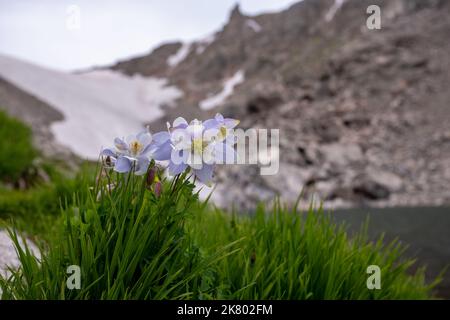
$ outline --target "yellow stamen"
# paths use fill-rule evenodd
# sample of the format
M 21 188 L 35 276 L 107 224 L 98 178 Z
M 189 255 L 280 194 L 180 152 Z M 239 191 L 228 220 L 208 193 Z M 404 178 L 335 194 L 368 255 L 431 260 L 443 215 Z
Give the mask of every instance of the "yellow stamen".
M 134 141 L 130 143 L 130 150 L 133 155 L 137 155 L 142 149 L 143 147 L 141 143 L 137 141 Z
M 219 130 L 219 132 L 218 136 L 220 140 L 222 140 L 226 138 L 227 134 L 227 128 L 225 126 L 221 126 Z
M 208 141 L 206 141 L 201 138 L 196 138 L 192 140 L 192 149 L 193 153 L 198 154 L 202 154 L 204 149 L 208 146 Z

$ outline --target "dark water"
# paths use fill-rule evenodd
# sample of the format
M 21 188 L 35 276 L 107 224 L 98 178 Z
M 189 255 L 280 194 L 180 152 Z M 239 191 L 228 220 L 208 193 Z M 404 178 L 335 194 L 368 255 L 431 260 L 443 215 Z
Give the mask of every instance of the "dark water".
M 446 266 L 450 266 L 450 208 L 440 207 L 423 208 L 385 208 L 381 209 L 369 208 L 364 208 L 344 210 L 340 210 L 330 213 L 338 223 L 343 222 L 347 224 L 350 233 L 359 230 L 362 224 L 369 218 L 369 237 L 374 240 L 384 233 L 386 241 L 398 239 L 409 247 L 405 255 L 419 259 L 415 267 L 427 265 L 427 278 L 429 281 L 438 275 Z M 450 299 L 450 267 L 444 276 L 444 280 L 437 288 L 436 293 L 439 297 Z

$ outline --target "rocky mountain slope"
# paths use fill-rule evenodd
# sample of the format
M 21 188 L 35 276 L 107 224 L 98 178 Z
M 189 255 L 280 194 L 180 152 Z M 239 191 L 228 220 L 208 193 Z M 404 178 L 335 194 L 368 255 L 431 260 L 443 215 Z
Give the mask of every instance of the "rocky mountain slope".
M 450 30 L 450 3 L 446 1 L 388 0 L 384 1 L 348 0 L 305 0 L 282 12 L 251 17 L 245 16 L 236 6 L 223 29 L 205 39 L 191 43 L 170 43 L 161 46 L 148 55 L 120 62 L 111 68 L 130 75 L 137 74 L 167 78 L 185 93 L 177 108 L 169 110 L 166 119 L 181 113 L 188 118 L 210 115 L 218 111 L 243 120 L 241 124 L 244 128 L 280 128 L 280 173 L 275 176 L 259 176 L 258 168 L 237 166 L 216 172 L 219 180 L 216 202 L 247 205 L 249 199 L 268 198 L 278 193 L 288 200 L 294 200 L 302 189 L 306 200 L 314 195 L 331 206 L 374 205 L 439 205 L 450 202 L 450 120 L 450 94 L 447 89 L 450 78 L 449 38 Z M 382 13 L 382 30 L 370 30 L 366 27 L 367 7 L 373 4 L 379 5 Z M 163 128 L 166 118 L 151 124 L 154 129 Z M 239 72 L 241 79 L 230 84 Z
M 281 12 L 246 17 L 236 6 L 223 28 L 207 37 L 190 43 L 167 43 L 144 56 L 122 61 L 113 66 L 82 74 L 65 74 L 0 57 L 0 107 L 30 123 L 38 134 L 37 144 L 51 154 L 60 153 L 60 148 L 49 142 L 55 134 L 57 142 L 69 141 L 71 150 L 82 150 L 89 144 L 90 155 L 96 153 L 99 144 L 112 140 L 111 134 L 119 135 L 125 123 L 134 128 L 139 121 L 150 121 L 152 131 L 165 130 L 165 122 L 181 115 L 189 119 L 210 117 L 217 112 L 240 119 L 242 128 L 257 128 L 280 129 L 280 172 L 274 176 L 260 176 L 258 166 L 231 166 L 217 171 L 217 190 L 212 196 L 218 205 L 253 206 L 258 199 L 270 199 L 277 194 L 289 201 L 294 201 L 302 189 L 306 204 L 313 196 L 331 206 L 441 205 L 450 203 L 450 119 L 449 66 L 450 2 L 443 0 L 304 0 Z M 378 4 L 382 12 L 382 30 L 369 30 L 366 26 L 367 6 Z M 105 132 L 102 126 L 123 118 L 125 114 L 128 122 L 120 121 Z M 106 133 L 100 137 L 94 137 L 98 132 Z

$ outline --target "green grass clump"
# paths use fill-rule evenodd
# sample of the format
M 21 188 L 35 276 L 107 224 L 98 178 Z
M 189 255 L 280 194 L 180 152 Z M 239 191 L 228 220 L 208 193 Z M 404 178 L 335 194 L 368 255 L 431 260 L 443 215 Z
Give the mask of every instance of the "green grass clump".
M 415 261 L 403 259 L 404 247 L 395 241 L 385 246 L 381 237 L 375 244 L 367 240 L 365 227 L 354 238 L 349 238 L 344 227 L 333 223 L 330 216 L 319 209 L 301 213 L 294 209 L 289 210 L 278 203 L 269 211 L 261 205 L 253 216 L 232 216 L 225 214 L 219 210 L 198 216 L 192 223 L 192 233 L 200 247 L 209 248 L 206 252 L 214 252 L 219 245 L 242 239 L 239 243 L 239 251 L 219 261 L 216 266 L 215 285 L 221 287 L 221 298 L 236 299 L 400 299 L 425 299 L 430 298 L 433 285 L 425 285 L 423 268 L 412 276 L 407 272 Z M 368 290 L 366 283 L 368 278 L 367 269 L 371 264 L 381 267 L 381 290 Z
M 37 154 L 32 145 L 31 134 L 31 130 L 25 125 L 19 121 L 12 118 L 0 110 L 0 137 L 2 137 L 0 140 L 0 181 L 14 182 L 21 177 L 24 173 L 32 164 L 33 160 Z
M 28 251 L 21 250 L 16 237 L 12 234 L 18 250 L 23 268 L 18 271 L 13 271 L 13 278 L 0 280 L 4 298 L 37 299 L 142 299 L 193 298 L 198 296 L 203 271 L 216 260 L 219 253 L 203 258 L 199 250 L 189 239 L 184 227 L 187 218 L 198 203 L 196 196 L 192 194 L 193 185 L 182 177 L 168 187 L 168 190 L 158 197 L 145 188 L 143 179 L 133 176 L 108 176 L 91 190 L 88 185 L 84 186 L 90 190 L 88 197 L 76 197 L 75 204 L 64 211 L 62 228 L 59 233 L 43 252 L 43 258 L 40 262 Z M 81 290 L 66 290 L 65 283 L 67 277 L 66 270 L 69 265 L 79 265 L 83 273 L 83 286 Z M 116 184 L 113 189 L 109 187 L 112 178 Z
M 55 223 L 55 234 L 41 245 L 41 260 L 19 245 L 19 239 L 14 231 L 10 231 L 23 266 L 6 278 L 0 278 L 0 287 L 3 292 L 2 299 L 426 299 L 431 297 L 432 286 L 425 284 L 423 269 L 410 276 L 407 271 L 413 262 L 402 258 L 403 249 L 397 242 L 384 246 L 382 240 L 371 244 L 362 233 L 350 239 L 342 226 L 338 227 L 319 209 L 303 214 L 295 209 L 286 209 L 277 202 L 271 210 L 261 206 L 254 215 L 230 215 L 199 201 L 193 185 L 187 178 L 187 173 L 177 176 L 172 182 L 165 182 L 162 194 L 154 194 L 155 187 L 143 177 L 116 174 L 109 169 L 102 168 L 94 186 L 93 181 L 83 180 L 71 200 L 63 206 L 59 223 Z M 366 285 L 368 276 L 366 272 L 368 265 L 378 265 L 382 270 L 381 290 L 369 290 Z M 69 276 L 66 271 L 71 264 L 81 266 L 81 289 L 69 290 L 65 284 Z
M 24 190 L 7 189 L 0 186 L 0 228 L 8 226 L 12 219 L 18 229 L 25 233 L 30 237 L 38 236 L 38 238 L 46 240 L 52 235 L 52 231 L 57 227 L 57 218 L 61 213 L 61 208 L 65 208 L 71 205 L 74 201 L 74 193 L 86 197 L 86 185 L 92 185 L 94 179 L 91 178 L 92 170 L 87 166 L 83 166 L 79 173 L 72 178 L 66 178 L 55 168 L 48 168 L 51 172 L 51 181 L 47 183 L 42 183 L 37 185 L 30 189 Z

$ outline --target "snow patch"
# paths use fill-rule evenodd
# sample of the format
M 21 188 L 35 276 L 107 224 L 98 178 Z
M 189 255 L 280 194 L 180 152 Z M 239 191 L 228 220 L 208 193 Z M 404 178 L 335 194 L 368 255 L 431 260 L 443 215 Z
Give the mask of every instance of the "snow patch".
M 0 230 L 0 275 L 6 278 L 9 274 L 8 267 L 15 269 L 20 268 L 20 262 L 17 255 L 13 241 L 10 239 L 9 234 L 5 231 Z M 37 248 L 35 244 L 28 240 L 27 241 L 27 246 L 29 250 L 33 253 L 36 258 L 40 259 L 41 257 L 39 249 Z M 23 250 L 26 250 L 23 242 L 19 235 L 19 243 Z M 1 291 L 0 294 L 1 297 Z
M 256 22 L 256 21 L 252 19 L 248 19 L 246 22 L 246 25 L 254 31 L 254 32 L 259 33 L 262 29 L 261 25 Z
M 212 34 L 198 41 L 197 44 L 196 53 L 199 55 L 203 53 L 210 44 L 212 44 L 215 40 L 216 39 L 216 35 L 214 34 Z
M 328 22 L 332 21 L 334 17 L 339 10 L 342 6 L 346 0 L 335 0 L 333 4 L 330 8 L 325 17 L 325 20 Z
M 204 110 L 209 110 L 219 106 L 224 103 L 227 98 L 233 94 L 235 86 L 239 85 L 244 81 L 245 77 L 243 70 L 239 70 L 230 78 L 224 82 L 223 89 L 221 92 L 206 99 L 200 102 L 200 108 Z
M 67 146 L 75 153 L 83 158 L 95 160 L 103 147 L 111 146 L 114 137 L 124 137 L 130 134 L 135 133 L 144 128 L 144 124 L 158 119 L 163 116 L 162 105 L 170 106 L 184 94 L 175 86 L 167 86 L 167 80 L 158 78 L 137 76 L 130 77 L 115 71 L 107 70 L 94 71 L 82 74 L 73 74 L 56 71 L 44 68 L 12 58 L 0 55 L 0 76 L 25 91 L 33 95 L 64 114 L 64 121 L 52 123 L 51 130 L 57 142 Z
M 176 66 L 184 60 L 186 59 L 189 54 L 191 50 L 191 43 L 184 43 L 174 55 L 169 56 L 167 60 L 167 64 L 171 67 L 175 67 Z

